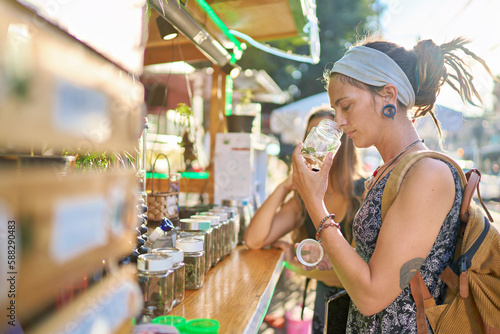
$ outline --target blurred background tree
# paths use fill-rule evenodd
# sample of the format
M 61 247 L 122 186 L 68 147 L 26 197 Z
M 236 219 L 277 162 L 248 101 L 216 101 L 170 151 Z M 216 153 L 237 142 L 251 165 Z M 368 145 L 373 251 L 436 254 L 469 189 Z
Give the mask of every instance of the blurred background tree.
M 243 69 L 264 69 L 284 91 L 288 91 L 293 95 L 295 100 L 301 99 L 324 91 L 324 86 L 320 79 L 325 67 L 329 67 L 344 54 L 346 48 L 357 41 L 359 37 L 378 30 L 378 14 L 380 5 L 374 0 L 316 0 L 317 8 L 316 14 L 319 21 L 319 31 L 321 47 L 320 62 L 314 65 L 290 60 L 266 53 L 249 45 L 242 58 L 238 63 Z M 266 42 L 271 46 L 286 51 L 291 50 L 294 54 L 309 55 L 309 46 L 303 38 L 299 38 Z

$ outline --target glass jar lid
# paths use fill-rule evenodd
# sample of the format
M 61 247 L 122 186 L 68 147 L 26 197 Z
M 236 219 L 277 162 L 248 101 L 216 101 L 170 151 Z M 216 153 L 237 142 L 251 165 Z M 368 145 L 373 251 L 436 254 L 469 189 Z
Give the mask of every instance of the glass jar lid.
M 204 220 L 187 218 L 179 219 L 180 223 L 180 227 L 182 230 L 193 231 L 207 230 L 211 228 L 211 224 L 210 220 Z
M 181 238 L 176 240 L 176 248 L 178 248 L 184 251 L 185 252 L 196 252 L 203 251 L 204 247 L 203 240 L 197 238 L 193 238 L 187 237 L 189 238 Z
M 308 238 L 301 241 L 296 250 L 296 255 L 299 262 L 306 266 L 315 267 L 322 259 L 324 255 L 324 251 L 322 245 L 317 241 L 313 239 Z
M 220 324 L 217 320 L 213 319 L 203 318 L 194 319 L 187 321 L 184 325 L 183 330 L 187 332 L 187 333 L 191 333 L 196 334 L 194 333 L 214 334 L 219 333 Z
M 207 221 L 207 220 L 210 221 L 212 226 L 221 224 L 220 223 L 220 218 L 219 216 L 211 215 L 191 215 L 190 217 L 191 219 L 195 219 Z
M 165 254 L 171 256 L 173 264 L 176 264 L 183 261 L 184 257 L 184 252 L 181 250 L 177 248 L 173 247 L 167 247 L 163 248 L 156 248 L 151 251 L 153 253 Z
M 142 254 L 138 256 L 137 261 L 137 269 L 141 271 L 166 271 L 172 269 L 172 260 L 171 256 L 165 254 L 153 253 L 145 253 L 147 254 Z
M 223 206 L 232 207 L 238 207 L 240 204 L 238 200 L 232 199 L 223 199 L 222 198 L 221 203 Z
M 216 216 L 221 217 L 219 218 L 223 221 L 229 219 L 227 218 L 232 218 L 229 214 L 229 212 L 221 210 L 222 209 L 211 209 L 210 212 L 211 212 Z

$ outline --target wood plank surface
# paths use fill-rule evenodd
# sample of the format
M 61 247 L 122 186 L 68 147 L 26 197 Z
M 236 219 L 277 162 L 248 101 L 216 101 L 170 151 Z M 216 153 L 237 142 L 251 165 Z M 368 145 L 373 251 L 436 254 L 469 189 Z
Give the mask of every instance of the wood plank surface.
M 231 254 L 208 271 L 202 288 L 198 290 L 186 290 L 185 300 L 168 314 L 182 316 L 188 320 L 196 318 L 209 318 L 218 320 L 220 324 L 220 333 L 228 334 L 256 333 L 266 312 L 276 284 L 283 268 L 284 260 L 282 251 L 278 249 L 250 250 L 242 244 L 236 248 Z

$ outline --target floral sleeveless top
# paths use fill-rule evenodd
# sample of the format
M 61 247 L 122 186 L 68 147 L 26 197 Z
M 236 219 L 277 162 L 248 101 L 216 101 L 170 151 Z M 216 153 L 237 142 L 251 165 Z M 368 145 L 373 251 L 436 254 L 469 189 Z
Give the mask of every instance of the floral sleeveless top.
M 433 246 L 422 266 L 420 271 L 428 289 L 438 305 L 442 303 L 441 299 L 444 295 L 446 286 L 439 277 L 442 271 L 452 262 L 460 224 L 459 216 L 462 194 L 458 174 L 454 167 L 448 164 L 452 172 L 455 182 L 455 199 L 451 210 L 447 215 Z M 389 306 L 377 314 L 370 316 L 363 316 L 351 300 L 348 318 L 348 324 L 346 333 L 417 333 L 416 318 L 416 306 L 411 293 L 409 284 Z M 353 222 L 353 234 L 357 252 L 368 264 L 374 251 L 380 229 L 382 224 L 381 213 L 381 205 L 383 190 L 390 174 L 390 172 L 368 192 Z M 430 334 L 433 332 L 428 322 L 427 326 Z

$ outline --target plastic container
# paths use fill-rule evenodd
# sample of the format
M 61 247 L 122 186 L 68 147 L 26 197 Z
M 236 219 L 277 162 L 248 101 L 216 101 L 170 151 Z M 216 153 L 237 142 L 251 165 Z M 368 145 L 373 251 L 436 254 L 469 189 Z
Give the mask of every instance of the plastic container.
M 157 324 L 141 324 L 134 326 L 133 334 L 149 334 L 153 333 L 158 334 L 177 334 L 181 333 L 180 330 L 173 326 L 168 326 Z
M 137 261 L 138 277 L 138 281 L 142 291 L 143 295 L 144 304 L 142 313 L 149 317 L 155 317 L 167 314 L 172 309 L 174 301 L 174 277 L 172 269 L 172 259 L 169 255 L 161 254 L 146 253 L 138 256 Z
M 203 239 L 204 243 L 205 265 L 205 273 L 207 273 L 209 269 L 212 265 L 212 249 L 213 245 L 212 236 L 213 229 L 211 227 L 211 221 L 207 219 L 208 220 L 193 219 L 189 218 L 180 219 L 180 237 L 186 236 L 186 233 L 191 236 L 198 236 Z
M 149 236 L 149 240 L 148 244 L 150 245 L 150 249 L 169 247 L 173 247 L 175 240 L 175 232 L 173 231 L 174 227 L 173 223 L 169 219 L 163 218 L 159 225 Z
M 302 311 L 301 306 L 295 306 L 292 310 L 285 312 L 285 320 L 286 334 L 312 334 L 312 329 L 313 311 L 306 307 L 303 314 L 303 318 L 301 318 L 301 313 Z
M 183 333 L 190 334 L 218 334 L 219 332 L 220 325 L 218 321 L 213 319 L 200 318 L 198 319 L 193 319 L 186 322 L 183 328 Z
M 172 268 L 174 276 L 174 300 L 173 307 L 180 304 L 184 300 L 185 294 L 185 263 L 183 262 L 184 258 L 184 252 L 177 248 L 171 247 L 173 248 L 161 248 L 153 249 L 151 253 L 157 253 L 170 255 L 172 259 Z
M 324 255 L 324 251 L 322 245 L 314 239 L 303 239 L 299 244 L 296 250 L 296 255 L 299 262 L 306 266 L 310 266 L 313 267 L 317 265 L 322 259 Z
M 212 244 L 211 248 L 212 252 L 212 268 L 221 260 L 221 250 L 223 246 L 223 229 L 222 225 L 218 216 L 193 215 L 189 217 L 192 219 L 207 220 L 211 221 L 212 233 Z
M 186 320 L 184 317 L 171 315 L 165 315 L 167 316 L 162 316 L 154 318 L 152 322 L 154 324 L 162 325 L 167 326 L 172 326 L 176 328 L 181 333 L 186 322 Z
M 176 248 L 183 250 L 184 254 L 184 258 L 186 274 L 185 281 L 185 288 L 195 290 L 201 288 L 203 284 L 205 275 L 205 258 L 204 251 L 203 240 L 195 238 L 180 238 L 176 240 Z
M 304 141 L 301 153 L 305 160 L 307 165 L 314 170 L 318 170 L 319 171 L 328 152 L 337 152 L 341 144 L 340 139 L 343 133 L 343 131 L 337 123 L 329 119 L 323 119 L 317 126 L 312 128 Z

